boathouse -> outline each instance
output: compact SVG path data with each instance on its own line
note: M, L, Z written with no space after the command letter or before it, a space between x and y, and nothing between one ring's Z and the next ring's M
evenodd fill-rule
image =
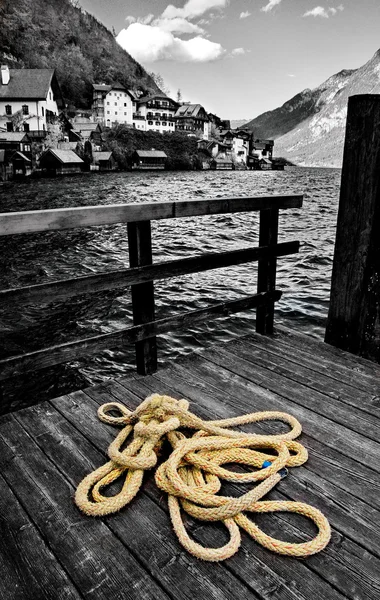
M40 158L40 168L49 173L58 175L67 174L79 173L83 170L84 162L77 154L71 150L48 149Z
M112 152L110 151L98 151L93 153L93 163L91 166L91 170L106 171L112 171L118 169L118 164Z
M145 169L164 169L166 164L167 156L165 152L157 150L151 149L153 150L136 150L132 157L132 168L144 170Z
M231 157L224 154L219 154L218 156L214 158L211 162L211 169L216 170L232 170L234 167L234 165Z

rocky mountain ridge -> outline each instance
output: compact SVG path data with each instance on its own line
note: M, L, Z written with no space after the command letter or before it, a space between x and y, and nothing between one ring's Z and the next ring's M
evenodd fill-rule
M359 69L351 70L344 70L334 75L313 90L305 90L291 99L278 109L264 113L244 126L254 131L255 136L259 137L275 139L275 154L284 157L301 166L316 166L341 167L342 161L348 98L353 95L360 94L380 94L380 49L368 62Z

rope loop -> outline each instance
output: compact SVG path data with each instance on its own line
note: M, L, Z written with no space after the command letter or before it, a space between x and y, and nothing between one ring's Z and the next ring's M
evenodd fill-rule
M261 500L284 477L288 468L303 465L309 456L304 446L295 440L302 431L300 423L292 416L282 412L264 411L221 420L204 421L189 411L189 403L186 399L177 400L169 396L154 394L144 400L135 411L130 411L121 403L111 402L99 407L98 414L100 420L109 424L123 427L108 449L109 461L84 478L75 492L75 503L86 515L104 516L118 511L131 502L140 489L145 471L156 467L162 442L167 439L173 449L170 456L156 468L155 479L157 486L168 494L169 512L173 527L181 544L193 555L206 561L222 561L238 552L241 541L240 527L264 547L277 553L297 557L305 557L320 551L328 544L331 534L330 526L325 516L316 508L300 502ZM301 543L290 543L275 539L263 532L246 513L275 512L281 511L295 512L313 520L319 531L313 540ZM222 521L229 534L229 542L220 548L206 548L189 537L183 522L182 511L197 519L208 522ZM289 432L274 435L250 434L230 428L245 424L273 420L285 422L289 427ZM255 484L249 491L237 497L219 495L223 481ZM114 495L104 495L103 490L120 478L124 480L121 490ZM226 467L232 464L242 465L247 469L243 473ZM179 429L196 430L191 438Z

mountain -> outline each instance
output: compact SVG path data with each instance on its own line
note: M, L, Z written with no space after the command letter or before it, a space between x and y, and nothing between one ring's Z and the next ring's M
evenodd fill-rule
M89 107L92 101L92 83L97 82L111 83L118 82L130 89L140 89L144 94L159 90L151 76L125 51L119 46L111 32L91 15L80 8L74 0L0 0L0 21L1 25L0 46L0 62L12 68L55 68L65 100L78 107Z
M305 90L287 102L280 108L264 113L248 123L243 127L253 130L256 137L275 139L275 155L283 156L295 163L304 166L319 166L340 167L342 163L348 97L357 94L375 94L380 93L380 49L364 66L355 70L344 70L333 76L313 90Z

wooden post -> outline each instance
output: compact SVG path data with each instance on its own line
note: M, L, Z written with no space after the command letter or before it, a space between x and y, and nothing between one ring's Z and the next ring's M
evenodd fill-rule
M373 360L380 363L380 95L359 95L349 98L340 198L331 289L331 294L325 341L333 345Z
M152 264L151 221L140 221L138 222L128 223L128 238L130 267L136 267ZM153 281L131 286L133 314L133 321L134 325L144 324L155 320L154 285ZM151 338L135 343L137 372L144 375L152 373L157 370L157 349L156 336Z
M279 209L264 209L260 211L260 221L259 246L268 246L277 244L278 234L278 225ZM258 269L257 292L271 292L275 290L276 280L276 273L277 257L267 258L258 261ZM256 329L257 333L266 334L273 334L274 312L274 302L265 306L256 308Z

